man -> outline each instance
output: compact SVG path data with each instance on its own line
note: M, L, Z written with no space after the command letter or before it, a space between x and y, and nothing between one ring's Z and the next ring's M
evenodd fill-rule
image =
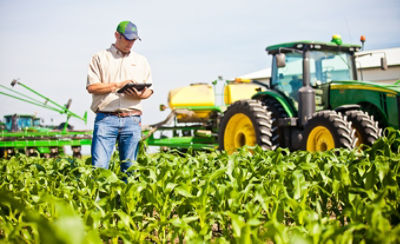
M119 156L121 161L121 169L124 173L131 165L133 160L137 160L138 146L141 136L141 119L142 109L140 101L148 98L153 94L153 89L145 88L140 91L134 88L130 88L122 93L116 92L129 83L152 83L151 71L147 59L143 56L131 51L134 42L139 39L136 25L129 21L121 21L118 26L115 33L115 43L111 47L96 54L92 58L89 66L86 90L92 94L92 102L91 109L97 114L95 119L91 152L92 156L92 164L96 167L108 168L109 164L115 144L118 143Z

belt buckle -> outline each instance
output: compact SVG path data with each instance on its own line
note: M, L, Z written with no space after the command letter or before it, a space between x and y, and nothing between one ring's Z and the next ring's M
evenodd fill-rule
M117 116L120 118L130 117L132 114L131 112L127 112L121 111L117 113Z

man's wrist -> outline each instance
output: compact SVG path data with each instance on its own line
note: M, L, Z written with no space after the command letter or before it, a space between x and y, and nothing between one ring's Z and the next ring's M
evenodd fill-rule
M116 83L112 83L111 88L111 92L114 93L118 90L118 87Z

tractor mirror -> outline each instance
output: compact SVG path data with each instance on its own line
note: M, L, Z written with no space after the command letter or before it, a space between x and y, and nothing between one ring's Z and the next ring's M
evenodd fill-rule
M276 63L278 68L284 67L286 66L285 59L285 54L283 53L278 53L280 54L276 54Z
M381 69L383 70L387 70L388 68L386 56L382 57L381 58Z

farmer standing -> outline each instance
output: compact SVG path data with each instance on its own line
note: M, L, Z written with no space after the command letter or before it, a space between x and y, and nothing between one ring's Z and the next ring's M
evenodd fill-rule
M92 101L91 110L96 113L93 135L91 152L92 156L92 163L95 167L108 168L109 164L115 144L118 143L119 156L121 161L121 171L126 171L136 159L138 151L138 145L141 138L141 117L142 111L141 100L149 98L153 93L152 89L146 88L141 91L131 88L122 93L116 92L129 83L152 83L152 78L149 63L145 57L132 51L131 50L133 45L139 38L136 25L129 21L122 21L119 24L114 35L116 40L108 49L99 52L93 56L89 65L86 88L88 92L92 94Z

